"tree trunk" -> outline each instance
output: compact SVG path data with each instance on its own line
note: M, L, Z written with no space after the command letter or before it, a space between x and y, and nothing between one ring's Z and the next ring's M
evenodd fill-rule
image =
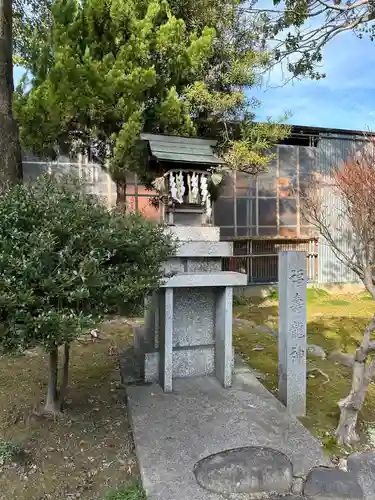
M22 181L22 169L21 152L19 138L18 126L13 117L12 108L12 100L14 87L13 76L12 47L12 0L0 0L0 190Z
M356 429L359 411L361 410L367 394L369 385L372 379L372 375L375 364L375 358L368 364L369 353L373 348L373 344L370 340L371 333L375 330L375 314L371 322L365 330L361 344L356 351L354 360L352 382L351 390L348 396L339 402L340 412L340 418L338 426L335 433L338 443L350 446L357 442L359 439Z
M70 344L66 343L64 346L64 355L63 372L61 385L59 393L59 406L60 412L63 408L64 400L65 398L68 384L69 374L69 368L70 348Z
M358 414L363 405L366 395L368 387L366 383L366 361L358 360L356 353L353 369L352 387L348 396L339 402L340 412L340 418L338 426L336 430L336 437L339 444L351 445L357 442L359 439L356 429L358 417Z
M117 197L116 200L116 204L119 208L125 212L126 210L126 190L127 186L126 181L118 181L120 180L116 181L116 193Z
M58 384L58 347L56 346L50 351L49 356L49 364L48 383L48 387L46 400L44 408L44 413L49 414L56 414L60 412L60 408L59 403L57 386Z

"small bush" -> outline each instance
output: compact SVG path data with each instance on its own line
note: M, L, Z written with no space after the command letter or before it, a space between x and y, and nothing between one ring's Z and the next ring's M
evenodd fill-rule
M244 306L248 304L249 303L249 299L247 297L243 296L234 295L233 298L233 305L236 306Z
M0 441L0 465L10 463L19 460L23 454L23 447L17 443L4 441Z
M268 293L266 298L269 300L276 301L278 301L279 297L278 292L278 288L276 287L277 288L272 288L269 293Z
M174 251L174 245L170 238L164 234L163 229L135 214L126 215L116 211L109 211L96 197L84 193L79 182L73 179L55 179L48 175L42 177L34 184L17 185L0 198L0 353L42 347L50 354L50 375L46 406L49 412L59 411L62 402L58 400L57 381L58 347L64 345L64 371L67 367L69 359L69 344L84 331L98 323L107 315L128 315L135 314L144 297L159 287L162 276L161 264ZM62 379L65 386L67 382L67 369Z
M372 301L374 300L370 293L366 291L365 291L358 293L358 298L359 296L360 300L368 301Z

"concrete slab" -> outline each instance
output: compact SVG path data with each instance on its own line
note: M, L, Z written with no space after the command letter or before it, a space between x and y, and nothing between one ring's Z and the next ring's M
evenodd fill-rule
M233 254L233 242L213 241L189 241L187 242L181 243L176 252L176 257L208 257L212 258L217 257L231 257Z
M229 271L220 271L218 272L211 272L208 274L207 272L193 273L181 273L166 279L161 285L162 288L186 288L193 287L191 288L202 287L222 287L243 286L247 281L247 276L246 274Z
M175 380L172 394L165 394L158 385L128 387L128 403L137 455L139 463L143 485L150 500L224 500L220 494L209 492L198 485L193 472L196 463L206 457L227 450L248 446L259 446L270 447L283 453L292 461L294 477L306 476L312 468L322 465L329 465L328 459L324 456L320 443L268 392L245 366L242 364L236 368L232 389L224 389L216 378L207 376L196 378Z
M191 226L178 225L174 226L166 227L165 232L170 234L181 242L199 241L218 242L220 241L220 228L215 226Z

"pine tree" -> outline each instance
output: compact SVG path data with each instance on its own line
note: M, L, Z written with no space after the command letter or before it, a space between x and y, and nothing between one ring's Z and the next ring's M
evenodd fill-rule
M39 47L29 57L33 71L30 90L26 87L18 93L16 110L20 121L23 144L39 154L48 154L58 141L66 141L79 147L90 147L103 165L109 164L109 171L117 186L118 201L123 204L126 188L126 172L131 171L144 172L139 136L141 131L192 136L200 132L203 122L209 126L235 121L241 124L242 136L235 138L228 134L223 134L223 152L229 162L244 168L249 164L259 164L261 168L267 163L266 151L274 140L287 134L288 128L278 125L253 126L245 89L257 82L257 69L266 62L267 56L247 38L245 43L232 43L229 27L240 26L236 4L229 2L225 18L228 25L204 26L202 20L196 23L175 16L167 0L84 0L58 0L52 10L52 28L49 40L42 51ZM221 126L223 132L229 128Z

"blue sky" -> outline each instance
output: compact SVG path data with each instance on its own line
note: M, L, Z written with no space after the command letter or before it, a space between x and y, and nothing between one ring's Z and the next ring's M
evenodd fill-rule
M261 105L257 112L257 119L261 120L268 117L277 118L287 111L293 114L288 122L299 125L304 125L361 130L375 130L375 43L367 39L360 40L352 33L345 33L330 42L324 51L324 56L321 71L327 74L326 78L319 81L303 80L281 87L283 79L280 68L276 68L268 77L262 89L249 93L260 99Z
M14 69L14 82L16 87L20 79L23 75L24 74L24 70L22 68L16 67Z
M321 71L326 73L327 77L321 81L302 80L283 86L283 76L280 68L275 68L265 80L263 88L250 91L250 95L255 96L261 101L261 105L256 111L256 118L261 121L269 117L277 119L287 111L292 114L289 122L298 125L302 125L362 130L375 130L375 43L367 39L360 40L352 33L345 33L335 39L325 48ZM21 68L15 68L15 82L17 83L23 72Z

